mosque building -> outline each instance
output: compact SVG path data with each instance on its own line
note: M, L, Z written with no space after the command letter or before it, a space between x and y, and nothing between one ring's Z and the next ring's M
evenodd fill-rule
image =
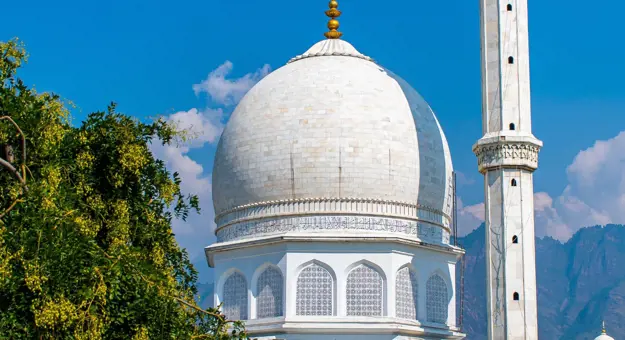
M419 94L406 82L340 38L337 1L330 1L327 37L261 80L245 95L232 114L217 146L213 174L213 198L216 216L216 243L206 248L207 258L215 273L215 305L221 304L227 318L245 320L247 330L252 337L271 339L460 339L464 337L456 324L456 263L464 251L451 243L453 195L453 167L446 138L433 111Z
M377 340L464 339L457 317L456 302L462 307L461 288L456 286L456 265L465 252L455 243L455 195L453 166L446 137L431 107L409 84L340 37L338 18L341 14L336 1L331 0L326 15L330 18L325 38L262 79L243 98L231 116L217 147L213 172L213 193L217 242L205 248L206 257L215 274L214 305L221 305L228 319L243 320L251 337L261 339L314 340ZM480 0L483 135L473 147L479 170L484 176L485 201L488 340L538 340L533 202L533 172L538 168L538 153L543 143L531 134L527 0ZM610 340L604 330L596 340Z

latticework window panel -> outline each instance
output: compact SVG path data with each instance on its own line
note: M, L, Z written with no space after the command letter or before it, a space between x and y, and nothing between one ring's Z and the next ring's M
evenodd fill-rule
M326 269L319 265L313 263L302 270L297 279L296 300L296 315L309 316L331 316L333 313L333 289L334 284L332 275Z
M395 288L396 296L395 300L396 312L396 316L400 318L411 319L417 320L418 296L418 283L414 271L407 267L403 267L397 272Z
M383 287L384 283L381 274L374 269L366 265L362 264L352 270L348 275L346 292L347 302L347 316L382 316L383 312Z
M248 308L248 292L246 279L242 274L235 272L226 279L223 290L223 312L226 317L231 320L247 320L248 316L247 312Z
M257 318L279 317L283 315L283 277L281 272L278 268L272 267L268 267L259 277L257 287L258 295L256 299L257 305Z
M429 278L427 282L426 293L427 317L427 322L433 322L442 324L446 324L448 316L448 288L444 279L439 274L435 274Z

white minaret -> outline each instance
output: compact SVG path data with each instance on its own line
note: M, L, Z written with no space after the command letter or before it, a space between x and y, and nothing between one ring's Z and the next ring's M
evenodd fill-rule
M538 167L538 152L543 143L532 135L531 122L527 0L480 0L481 20L482 87L483 95L482 111L484 136L474 145L473 150L478 158L478 166L485 179L485 204L488 316L488 340L538 340L535 243L534 237L533 172Z

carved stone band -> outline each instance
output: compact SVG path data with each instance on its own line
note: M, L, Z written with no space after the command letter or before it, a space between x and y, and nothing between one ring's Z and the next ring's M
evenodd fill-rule
M320 52L322 53L309 54L296 56L288 61L287 64L303 59L314 57L323 56L345 56L358 58L369 61L374 62L375 62L372 58L362 55L346 53L347 52Z
M502 168L520 168L532 171L538 168L538 156L539 150L542 145L539 141L525 140L527 141L511 140L506 140L504 136L499 139L490 138L488 141L480 141L473 147L473 151L476 155L478 159L478 169L482 174L491 169Z
M258 219L272 218L280 216L328 215L335 214L363 215L396 218L424 221L448 229L451 223L451 217L442 211L425 206L403 202L387 200L352 198L303 198L277 201L261 202L242 206L228 210L216 216L215 220L218 230L232 224L240 223Z
M441 245L449 245L450 232L433 224L390 218L363 216L351 216L339 215L337 216L294 216L271 219L257 220L234 224L216 230L217 242L224 242L254 238L286 233L295 232L336 231L356 234L364 232L374 232L396 234L415 238L427 243Z

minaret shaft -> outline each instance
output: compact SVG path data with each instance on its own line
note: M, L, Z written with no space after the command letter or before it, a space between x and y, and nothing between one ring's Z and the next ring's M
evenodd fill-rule
M488 338L494 340L538 340L537 319L535 240L534 236L533 172L538 166L538 151L543 144L532 135L531 124L527 0L480 0L482 55L482 110L484 135L472 149L478 157L479 171L484 174L486 235Z

